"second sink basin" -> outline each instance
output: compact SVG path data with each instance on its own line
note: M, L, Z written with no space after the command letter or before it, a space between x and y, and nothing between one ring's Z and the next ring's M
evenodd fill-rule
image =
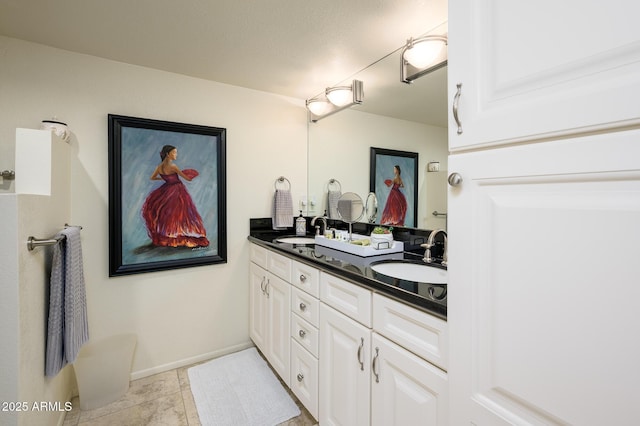
M370 265L371 269L383 275L399 279L408 281L438 284L447 284L448 278L448 271L437 267L426 264L415 263L400 261L390 261L377 263Z
M276 239L276 241L281 243L296 244L306 244L304 245L314 244L315 242L314 238L312 237L288 236L290 237L284 237Z

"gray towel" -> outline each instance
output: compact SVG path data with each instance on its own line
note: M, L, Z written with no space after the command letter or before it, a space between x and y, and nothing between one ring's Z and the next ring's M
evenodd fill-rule
M79 227L68 227L55 236L62 238L53 248L53 254L50 284L50 293L48 327L46 347L45 372L46 376L55 376L68 363L74 362L82 345L88 341L88 323L87 318L85 285L83 271L80 231Z
M293 204L290 190L276 189L274 197L273 210L273 230L288 228L293 226Z
M342 194L340 190L328 190L328 196L329 218L332 219L340 219L337 208L338 201Z

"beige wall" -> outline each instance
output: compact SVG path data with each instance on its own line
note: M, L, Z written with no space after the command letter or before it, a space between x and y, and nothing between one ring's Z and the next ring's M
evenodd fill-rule
M138 333L138 344L133 365L134 378L226 352L248 344L248 273L247 236L250 217L269 216L274 178L284 174L290 181L295 195L306 192L306 117L303 101L63 51L10 38L0 38L0 169L13 168L15 131L17 127L38 128L41 120L55 116L67 122L73 134L71 141L71 223L82 226L84 262L91 338L98 338L126 331ZM109 113L227 128L227 212L228 264L108 278L108 198L107 117ZM32 374L39 375L42 369L38 366ZM33 327L43 327L35 319Z

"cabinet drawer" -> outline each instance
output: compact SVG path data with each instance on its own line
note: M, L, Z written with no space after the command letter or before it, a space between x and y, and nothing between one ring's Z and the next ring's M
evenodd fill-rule
M282 255L275 253L271 251L267 251L267 260L268 264L267 268L270 272L288 282L291 282L291 276L292 260Z
M250 261L260 266L265 269L267 269L267 256L268 250L256 244L250 243Z
M427 313L381 295L373 294L373 327L376 332L446 371L448 367L448 323Z
M315 419L318 420L318 397L319 393L318 364L318 360L307 351L294 340L292 338L291 347L291 372L290 370L291 380L290 387L292 391L298 399Z
M313 325L313 326L318 327L319 321L319 300L311 295L292 286L291 311L293 312Z
M312 354L316 357L318 357L318 350L319 334L318 329L297 315L293 314L291 317L291 337Z
M319 297L319 270L313 267L294 260L292 262L292 269L291 284L301 289L317 298Z
M369 290L329 274L321 272L321 276L320 297L321 301L366 326L371 328L371 308L372 292Z

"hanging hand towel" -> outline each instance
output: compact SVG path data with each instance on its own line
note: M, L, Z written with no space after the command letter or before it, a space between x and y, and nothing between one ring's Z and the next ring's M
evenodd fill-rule
M87 318L85 284L84 280L80 236L80 227L69 227L58 233L56 237L63 237L61 241L53 247L53 254L50 284L50 294L48 327L46 347L45 372L46 376L55 376L67 363L74 362L82 345L88 341L88 323Z
M290 190L276 189L274 197L273 210L273 229L275 230L288 228L293 226L293 204Z
M328 190L328 196L329 218L332 219L340 219L337 208L338 201L342 194L340 190Z

